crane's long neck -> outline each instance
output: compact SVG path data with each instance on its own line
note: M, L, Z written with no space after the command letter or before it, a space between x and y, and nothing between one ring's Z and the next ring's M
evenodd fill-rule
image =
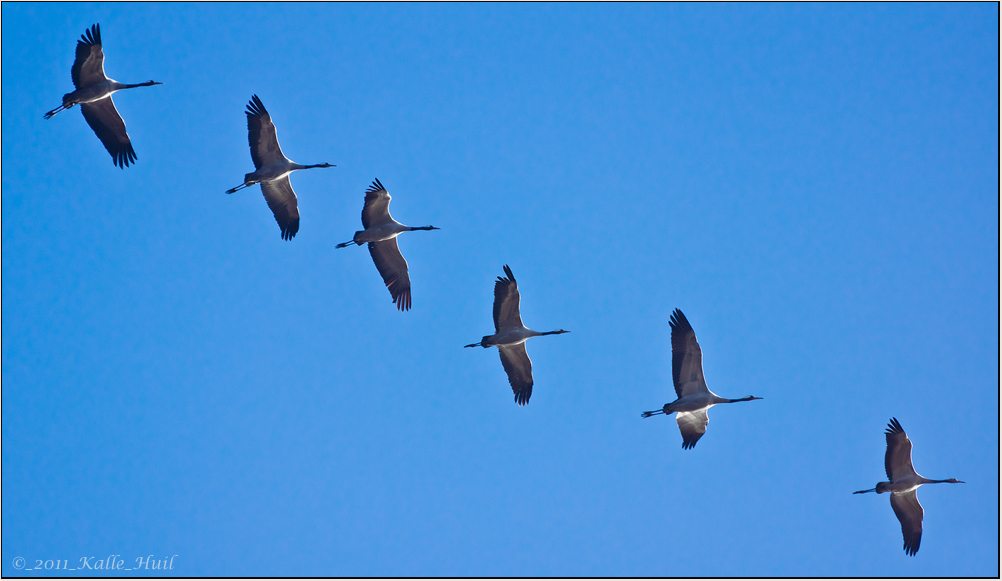
M117 89L128 89L140 87L144 87L157 85L164 84L160 82L151 81L135 84L124 84L118 83Z
M924 477L920 477L921 481L921 484L944 483L963 483L955 479L936 480L928 479Z
M326 163L304 165L292 162L290 168L291 166L291 171L303 170L305 169L322 168L335 167L337 166Z

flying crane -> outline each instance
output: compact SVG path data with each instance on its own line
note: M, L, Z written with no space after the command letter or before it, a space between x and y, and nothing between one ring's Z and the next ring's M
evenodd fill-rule
M912 443L896 418L892 418L885 433L887 445L885 456L885 471L890 482L879 482L875 488L857 491L852 494L861 494L875 491L878 495L890 491L890 504L901 525L905 552L912 557L918 552L921 540L924 511L917 498L917 488L925 484L938 483L965 483L954 478L943 480L932 480L921 476L914 470L911 457Z
M704 379L702 364L702 354L693 329L684 315L679 309L675 309L670 318L672 354L673 381L677 397L675 401L664 405L661 410L643 412L642 417L646 418L654 415L677 413L676 418L683 440L682 449L692 449L705 432L708 422L708 409L714 405L764 399L759 397L749 396L738 399L729 399L718 396L709 390Z
M228 195L245 188L260 183L263 194L280 228L282 240L291 240L299 230L300 218L297 199L288 176L291 172L305 169L337 167L328 163L309 165L302 165L291 161L284 155L278 142L276 129L267 110L257 95L253 95L247 107L248 139L255 171L245 175L243 184L225 191Z
M503 269L507 277L498 277L495 283L493 313L496 332L492 335L484 336L480 342L468 345L464 347L498 347L501 361L513 391L516 403L520 406L527 404L532 392L533 382L531 363L526 351L524 343L528 338L540 336L565 334L570 332L562 329L546 332L539 332L526 328L521 319L519 310L520 296L516 280L508 265L504 265Z
M76 88L73 92L65 94L62 99L62 105L46 113L43 119L50 119L58 113L79 104L85 120L101 141L113 159L113 164L123 169L136 161L137 157L126 129L124 121L118 112L112 99L112 94L120 90L164 84L152 80L136 84L124 84L108 78L104 71L104 57L99 24L93 24L77 42L75 60L71 70L72 82Z

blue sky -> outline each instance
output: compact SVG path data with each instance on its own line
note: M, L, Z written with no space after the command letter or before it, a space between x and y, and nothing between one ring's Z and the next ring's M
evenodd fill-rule
M999 575L998 7L994 4L639 5L3 4L2 25L2 557L3 575L19 574L13 563L120 555L128 567L137 557L174 555L178 575L260 575L995 576ZM92 23L101 23L107 74L120 81L166 83L115 95L139 158L136 166L120 171L76 110L41 119L69 90L75 41ZM338 168L293 174L303 222L295 240L285 243L257 187L225 196L251 169L243 107L258 94L275 120L285 154L299 163L333 162ZM668 317L676 306L684 311L700 339L709 387L725 397L761 396L764 400L712 409L707 434L686 452L673 419L639 417L673 399ZM392 215L404 223L443 228L400 237L412 280L413 310L398 314L365 249L333 249L358 229L364 189L377 176L393 196ZM492 282L509 263L520 284L523 320L531 328L573 332L529 341L536 385L527 407L516 406L495 350L461 348L491 331ZM918 556L907 558L887 496L850 494L883 479L884 426L894 415L911 436L916 470L929 478L960 478L966 485L924 487L925 531Z

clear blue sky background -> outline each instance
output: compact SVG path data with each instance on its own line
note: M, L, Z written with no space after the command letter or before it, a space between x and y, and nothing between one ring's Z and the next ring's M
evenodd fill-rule
M183 575L776 575L951 576L999 574L998 6L994 4L628 5L4 4L2 10L2 533L2 573L17 574L12 562L97 556L177 555L174 572ZM42 120L69 90L75 41L92 23L101 23L108 76L124 82L165 82L114 96L140 158L135 167L118 170L76 109ZM297 238L285 243L257 187L225 196L251 169L243 107L254 92L268 106L290 159L339 167L293 174L303 220ZM686 312L702 344L709 387L725 397L762 396L762 401L713 408L708 432L693 451L683 451L674 419L639 417L673 399L668 319L675 306ZM359 229L364 188L377 176L390 191L397 220L443 229L404 235L399 244L411 268L414 310L398 314L365 248L333 249ZM536 385L528 407L516 406L495 350L461 348L490 332L493 281L507 262L520 282L523 320L532 328L573 332L529 341ZM887 496L850 494L883 479L884 424L897 416L914 442L915 467L928 478L961 478L967 485L924 486L925 530L919 555L908 558Z

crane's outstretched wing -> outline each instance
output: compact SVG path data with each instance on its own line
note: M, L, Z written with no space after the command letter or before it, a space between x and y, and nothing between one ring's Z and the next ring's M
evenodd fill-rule
M137 157L127 133L124 121L116 109L110 95L100 100L81 104L81 111L88 124L99 138L113 159L113 163L123 169L136 161Z
M889 480L893 482L907 476L916 474L912 464L911 456L912 444L896 418L892 418L885 433L887 445L885 456L885 471Z
M694 447L698 441L705 433L708 422L708 417L706 408L693 412L677 412L676 418L683 440L682 449L690 449Z
M399 250L396 238L368 243L368 248L374 263L390 293L394 303L401 312L411 309L411 287L408 272L408 264Z
M377 178L373 183L365 192L365 200L362 212L362 219L363 229L368 229L371 227L377 227L392 221L388 208L391 197Z
M297 198L293 190L288 175L277 180L260 182L263 194L281 230L281 236L283 240L291 240L299 230L300 220Z
M506 330L519 329L524 326L521 319L519 310L520 296L516 282L511 270L507 264L503 268L508 278L498 277L495 283L493 313L496 333ZM529 386L531 392L531 378Z
M526 405L532 393L533 381L531 367L531 361L527 354L524 342L516 345L507 346L499 345L500 358L511 385L516 403L520 406Z
M74 64L71 69L71 76L73 83L76 88L93 85L107 80L103 67L104 58L101 39L99 24L95 24L86 31L77 42Z
M673 381L676 392L678 398L694 393L708 391L703 374L702 363L702 354L693 329L684 315L679 309L675 309L670 318L671 333Z
M277 131L271 119L270 115L257 95L253 95L245 112L247 116L249 143L252 159L256 170L277 162L285 161L286 159L280 147L277 137Z
M905 493L892 493L890 500L892 508L901 524L903 536L905 552L911 556L915 555L919 549L921 540L924 511L917 498L916 489Z

